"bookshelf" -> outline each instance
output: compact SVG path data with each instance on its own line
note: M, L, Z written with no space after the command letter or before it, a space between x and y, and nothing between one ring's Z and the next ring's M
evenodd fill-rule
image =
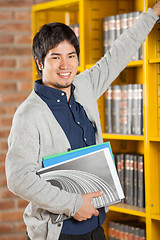
M99 99L98 103L101 120L104 141L110 141L113 152L121 152L125 153L130 152L144 154L145 190L145 208L141 208L122 203L111 207L107 215L107 219L104 225L105 234L108 235L108 220L130 220L144 222L146 225L146 236L147 240L158 240L160 235L160 43L160 33L159 35L160 24L156 24L152 31L143 45L143 60L130 62L127 67L113 84L123 84L134 83L143 84L144 94L143 109L144 107L144 135L128 135L108 134L104 132L105 126L105 116L104 112L105 106L104 95ZM107 16L125 13L125 12L140 11L146 12L149 7L154 5L157 1L155 0L62 0L57 0L35 5L32 7L32 30L34 35L43 24L55 21L59 21L67 24L67 25L79 23L80 27L80 65L77 71L82 72L87 68L90 68L103 54L103 36L102 19ZM37 75L35 66L33 63L33 80L37 80Z

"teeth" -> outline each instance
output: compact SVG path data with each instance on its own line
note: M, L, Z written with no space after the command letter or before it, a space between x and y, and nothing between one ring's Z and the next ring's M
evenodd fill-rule
M67 76L71 73L59 73L59 75L66 76Z

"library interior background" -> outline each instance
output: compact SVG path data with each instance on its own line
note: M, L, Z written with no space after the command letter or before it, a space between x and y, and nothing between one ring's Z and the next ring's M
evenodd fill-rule
M11 126L13 116L17 108L26 98L33 89L33 82L38 78L32 56L32 38L43 24L58 21L68 24L75 32L80 41L80 63L77 72L82 72L86 69L91 68L111 46L113 41L127 28L133 24L141 12L145 12L157 2L156 0L59 0L55 1L35 0L0 0L0 7L0 240L26 240L26 228L23 221L23 212L28 203L12 194L7 188L5 172L5 159L8 148L7 141ZM98 101L104 142L110 141L119 178L126 197L121 203L110 206L106 221L103 225L107 239L136 239L159 240L160 236L160 25L157 22L147 38L131 61L105 93Z

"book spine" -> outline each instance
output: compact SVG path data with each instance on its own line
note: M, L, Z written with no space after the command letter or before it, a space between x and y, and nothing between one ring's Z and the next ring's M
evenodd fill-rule
M107 17L103 18L103 35L104 49L104 55L109 49L109 19L110 18Z
M125 225L121 223L120 226L120 240L124 240L125 238Z
M108 226L108 236L109 238L107 239L111 240L115 240L115 223L111 221L109 221Z
M141 84L138 85L137 96L137 133L138 135L142 135L143 133L143 85Z
M115 27L116 31L115 29L116 33L116 37L115 35L116 39L120 36L121 33L120 30L121 27L120 24L120 14L117 14L115 17Z
M135 240L139 240L139 228L137 227L135 227L134 232L135 230L134 239Z
M134 240L134 236L133 227L129 225L128 228L128 240Z
M139 240L146 240L146 229L143 229L139 228L138 232L139 238Z
M107 18L109 18L109 35L108 33L109 37L109 42L108 40L109 50L116 38L116 34L115 21L115 16L111 16Z
M124 229L124 239L128 239L128 234L129 236L128 231L128 225L125 224Z
M131 12L127 14L127 23L129 29L133 24L133 12Z
M116 154L116 165L118 176L120 180L121 183L121 161L120 154ZM121 184L122 186L122 183Z
M112 91L113 95L112 93L113 97L113 110L112 114L113 122L113 132L116 133L120 133L120 104L121 94L121 90L119 85L114 85L112 90L113 92Z
M128 125L127 122L127 103L128 99L127 101L128 96L127 85L122 85L121 88L121 93L120 108L120 133L125 134L127 134L128 131L127 130Z
M144 191L144 157L143 155L139 155L138 158L138 206L142 208L146 206L143 205L145 205L145 201L144 200L145 196Z
M127 97L128 95L127 108L127 123L128 127L127 128L128 134L131 134L132 132L131 123L132 125L132 84L128 84L127 86L128 88L128 92Z
M120 16L120 32L121 34L128 28L127 15L126 13L122 14Z
M121 169L120 180L123 191L124 191L124 196L125 194L125 190L126 192L125 187L125 159L124 154L120 154ZM123 199L122 202L125 202L125 199Z
M119 239L120 231L120 223L116 222L115 225L115 239Z
M125 203L129 204L129 191L130 193L129 189L130 191L129 187L130 188L129 184L130 174L130 156L131 155L127 154L125 156Z
M107 91L105 93L105 131L108 133L112 133L112 87L109 87Z
M129 172L130 170L129 184L130 188L129 186L129 204L132 205L133 205L134 201L134 174L133 176L134 172L133 173L134 169L134 157L131 153L130 158L130 167L128 168L130 168Z
M132 107L132 134L138 135L137 134L137 106L138 90L138 84L134 84L132 85L133 87L133 93L132 97L133 99L132 104L133 102Z
M134 157L134 204L133 202L134 206L138 206L138 183L137 185L138 181L138 159L137 155L134 155L133 159Z

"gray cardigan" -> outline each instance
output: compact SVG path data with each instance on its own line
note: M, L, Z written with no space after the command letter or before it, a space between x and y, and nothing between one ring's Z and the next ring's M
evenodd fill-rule
M59 214L64 213L72 217L79 209L82 203L82 199L81 195L74 194L70 194L50 184L36 175L36 171L42 167L42 157L44 156L65 151L71 147L65 134L48 107L34 91L28 97L19 107L14 116L11 131L8 140L9 147L6 159L6 172L8 188L15 194L30 202L24 213L24 222L26 223L29 236L32 240L57 240L59 236L63 223L59 224L53 224L51 218L51 214L55 213ZM115 42L110 50L91 69L77 75L74 80L75 90L74 94L75 100L81 104L84 108L88 117L94 124L97 144L103 142L97 104L97 100L106 90L114 80L130 61L154 25L158 18L154 13L152 9L149 9L146 14L142 13L137 22L129 29L124 32Z

